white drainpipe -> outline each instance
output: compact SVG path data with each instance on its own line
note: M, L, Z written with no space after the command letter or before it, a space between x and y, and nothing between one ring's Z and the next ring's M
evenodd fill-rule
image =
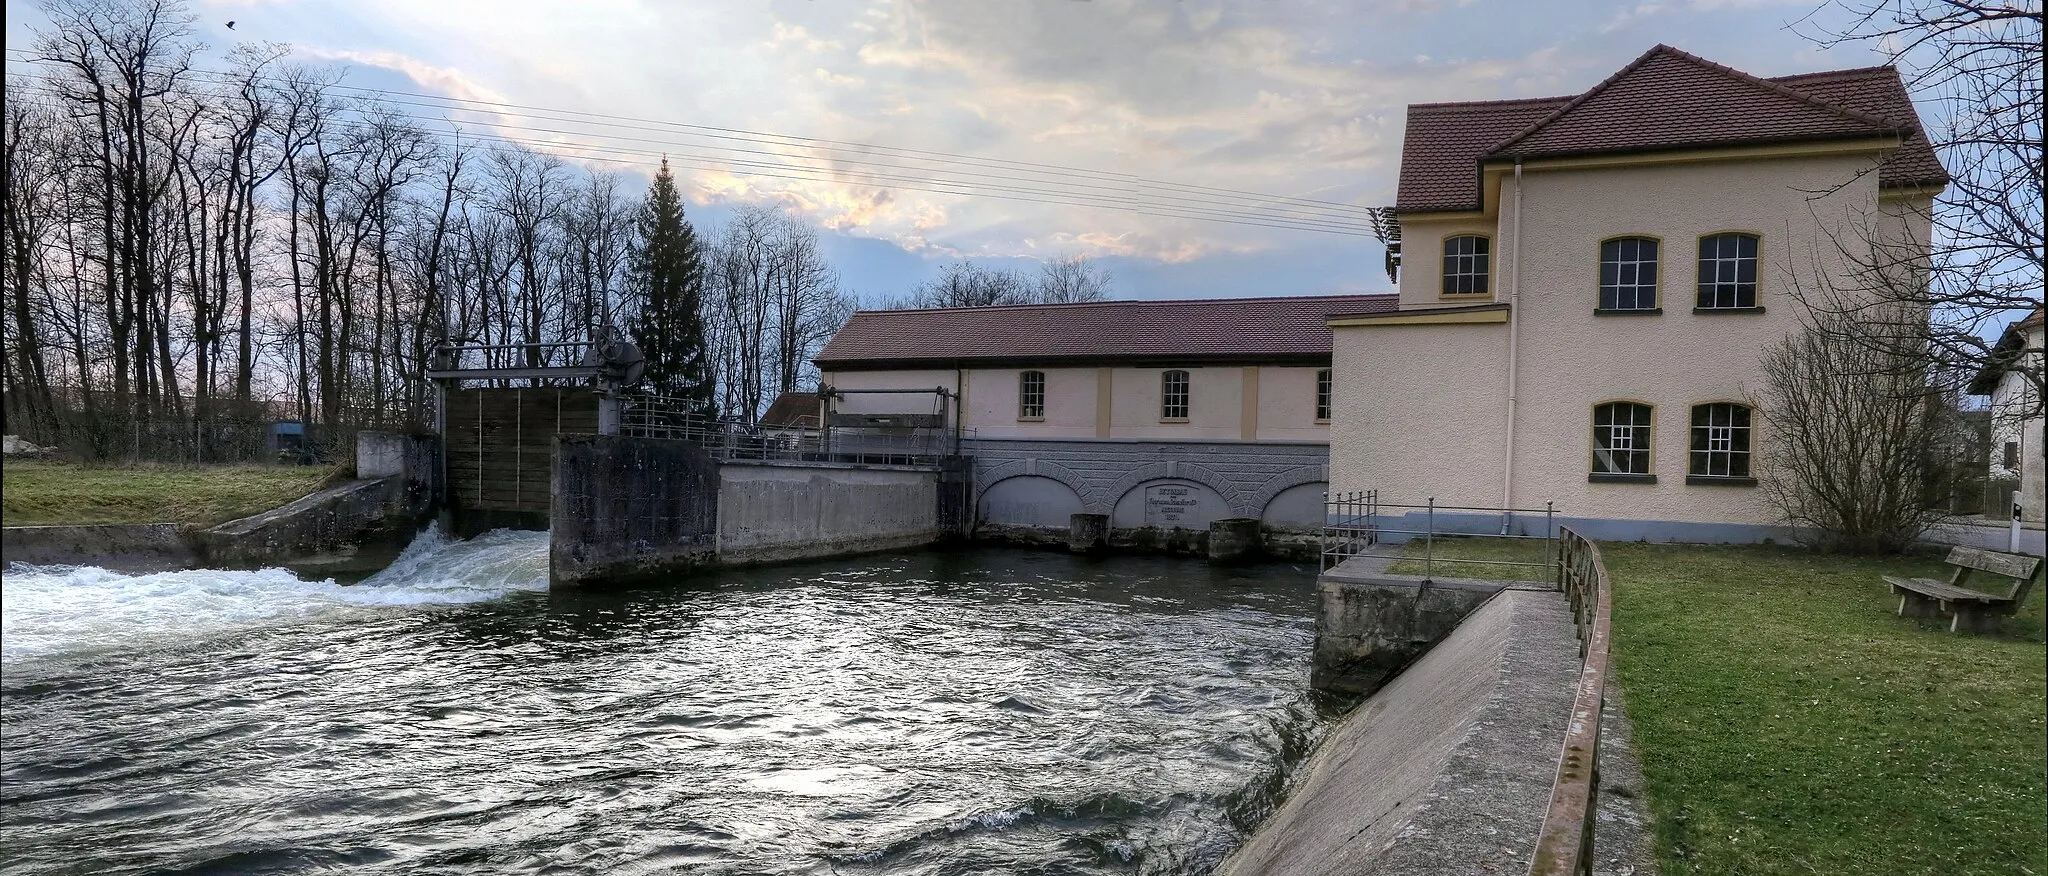
M1522 244L1520 235L1522 214L1522 160L1517 156L1514 167L1514 210L1511 228L1512 244L1509 275L1509 301L1510 307L1507 376L1507 395L1505 433L1505 456L1502 505L1502 535L1509 534L1511 515L1504 509L1513 508L1512 495L1515 446L1515 427L1518 385L1517 381L1519 309L1519 260Z

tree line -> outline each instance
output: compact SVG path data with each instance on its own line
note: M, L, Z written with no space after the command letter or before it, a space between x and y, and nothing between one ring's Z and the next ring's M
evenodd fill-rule
M589 339L608 327L642 337L675 328L688 337L649 343L664 355L681 343L706 410L746 420L804 379L807 360L853 309L810 224L772 208L750 205L701 235L687 225L665 164L647 198L633 197L616 174L591 171L526 146L434 131L361 89L341 87L336 71L290 63L288 47L272 44L235 46L224 73L197 69L193 14L178 0L59 0L29 51L33 73L6 81L4 118L5 374L7 431L89 455L112 456L167 441L186 459L246 455L254 422L296 418L336 434L356 427L419 428L432 418L427 371L443 343L491 347L465 366L561 366L574 350L545 344ZM679 258L695 273L671 279L656 263ZM661 293L659 319L642 319L651 289ZM667 216L648 212L665 186ZM677 306L691 310L688 326L674 323Z

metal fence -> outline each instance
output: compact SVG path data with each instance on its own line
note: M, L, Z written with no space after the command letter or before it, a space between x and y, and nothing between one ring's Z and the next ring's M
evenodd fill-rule
M1548 807L1528 873L1532 876L1590 876L1593 867L1599 772L1598 760L1611 627L1610 581L1597 543L1566 527L1558 540L1557 581L1570 600L1581 648L1582 664L1573 707Z
M1386 502L1377 490L1326 494L1326 512L1320 542L1322 568L1327 569L1355 556L1380 552L1381 546L1422 542L1421 555L1408 557L1422 561L1425 578L1433 577L1438 562L1529 568L1543 573L1535 576L1548 580L1557 560L1558 522L1554 503L1546 502L1542 507L1512 508L1446 505L1430 497L1419 503ZM1529 545L1537 559L1438 558L1437 547L1439 539L1474 537L1509 540Z
M620 434L646 438L687 441L703 446L714 458L728 460L800 461L932 467L959 455L960 441L973 438L973 429L962 432L948 428L871 429L822 427L805 423L783 426L764 425L692 412L693 403L679 398L643 394L623 397L620 407Z

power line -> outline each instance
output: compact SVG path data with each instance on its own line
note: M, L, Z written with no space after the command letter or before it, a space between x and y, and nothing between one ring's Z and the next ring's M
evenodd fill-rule
M881 154L885 157L926 156L935 163L1089 180L1064 185L1113 191L1131 197L1170 208L1193 206L1243 209L1246 198L1275 205L1261 208L1287 215L1259 214L1263 219L1309 220L1337 223L1358 222L1357 228L1368 228L1370 208L1313 199L1271 195L1234 189L1163 182L1121 173L845 141L828 140L604 114L322 82L322 87L376 95L384 102L449 112L490 112L500 116L673 134L777 147ZM575 136L595 136L675 146L679 144L596 131L571 131L527 125L527 131ZM1046 185L1056 182L951 169L926 169L924 171ZM711 147L748 154L762 154L790 160L826 161L821 157L730 147ZM920 169L859 158L838 157L829 160L914 172ZM211 70L192 70L197 74L239 83L243 75ZM34 58L19 50L8 50L26 64L53 64L51 60ZM520 130L516 125L477 121L483 125ZM390 99L391 95L421 98L431 103ZM276 82L287 81L276 76L261 75L249 78ZM646 124L629 125L585 119L620 120ZM942 180L955 185L969 184L959 180ZM473 104L490 110L450 104Z
M1212 202L1179 199L1183 203L1162 203L1125 193L1103 194L939 177L909 177L881 172L731 158L686 151L673 153L573 141L525 140L507 136L472 132L444 135L423 127L419 133L447 144L454 136L521 146L653 157L682 157L677 163L695 169L742 173L760 177L802 181L846 183L1047 204L1116 210L1160 217L1358 236L1371 236L1370 226L1343 219L1227 209ZM748 150L727 150L799 161L824 161L816 157ZM415 122L440 121L456 126L462 123L444 117L432 120L402 111L397 114ZM599 133L602 137L686 148L679 144ZM637 162L583 155L584 160L633 165ZM591 133L556 129L527 130L584 137ZM980 174L993 179L1053 185L1057 183ZM877 163L883 168L917 172L917 168ZM54 95L54 85L29 86ZM724 166L697 163L723 160ZM187 89L185 95L202 94Z

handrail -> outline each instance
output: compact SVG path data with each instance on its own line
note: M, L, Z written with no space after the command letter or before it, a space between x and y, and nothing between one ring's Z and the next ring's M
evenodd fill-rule
M1558 584L1571 601L1583 661L1573 707L1548 807L1529 870L1530 876L1588 876L1592 869L1601 719L1609 661L1611 622L1610 580L1597 544L1568 527L1560 527Z

